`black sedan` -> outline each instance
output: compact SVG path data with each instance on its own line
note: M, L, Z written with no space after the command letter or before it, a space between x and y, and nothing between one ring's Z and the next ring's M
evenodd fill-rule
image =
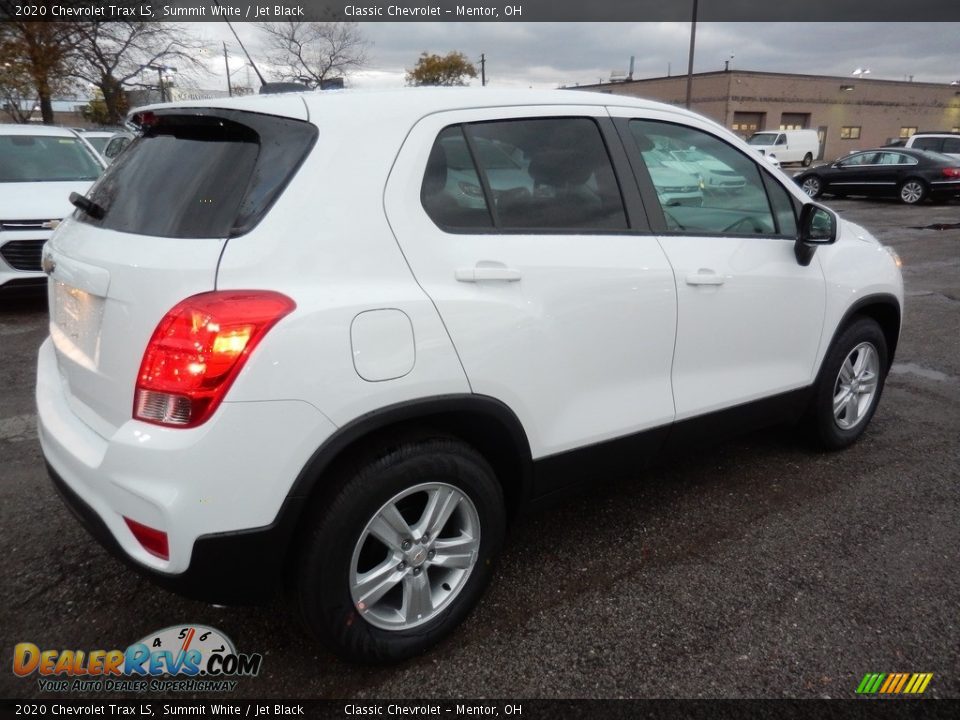
M903 203L916 204L928 198L936 202L944 202L960 193L960 161L940 153L902 148L884 148L854 152L828 165L811 168L795 175L794 179L809 196L815 198L825 194L841 197L851 195L878 197L899 197Z

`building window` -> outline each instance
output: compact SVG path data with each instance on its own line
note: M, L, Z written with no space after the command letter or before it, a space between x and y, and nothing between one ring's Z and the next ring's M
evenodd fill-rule
M901 127L899 135L900 138L909 138L917 132L918 128L916 127Z
M842 126L840 134L841 139L859 139L861 132L861 126Z

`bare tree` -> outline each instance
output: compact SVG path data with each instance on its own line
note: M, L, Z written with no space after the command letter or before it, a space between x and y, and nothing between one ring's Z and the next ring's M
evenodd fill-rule
M75 62L71 71L73 77L95 86L102 94L108 122L113 125L122 122L124 114L124 93L127 88L142 87L155 87L160 81L159 75L175 67L178 75L193 73L210 73L203 60L204 42L193 38L181 25L157 22L95 21L79 23L79 34L75 49Z
M291 22L258 23L265 36L269 63L275 67L274 75L277 79L304 82L306 86L316 88L324 81L332 78L345 76L348 72L362 67L367 61L366 53L372 43L365 39L356 23L334 22Z

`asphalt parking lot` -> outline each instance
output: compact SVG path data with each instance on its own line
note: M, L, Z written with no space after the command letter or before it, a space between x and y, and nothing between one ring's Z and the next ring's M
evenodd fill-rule
M46 648L120 649L151 632L174 624L201 623L222 629L242 651L265 654L261 675L242 680L233 697L399 698L752 697L850 698L866 672L933 672L926 696L960 698L960 203L909 208L894 202L826 201L844 216L862 224L903 256L907 297L904 329L894 367L876 416L865 437L847 452L816 454L788 428L770 430L684 457L608 484L529 517L514 531L487 596L458 632L431 653L396 667L366 668L347 665L305 641L279 608L217 608L181 599L134 575L87 536L63 505L47 480L37 440L33 404L34 355L46 332L45 302L0 300L0 645L0 697L42 697L35 679L18 679L8 670L14 644L29 641ZM920 229L941 223L955 228Z

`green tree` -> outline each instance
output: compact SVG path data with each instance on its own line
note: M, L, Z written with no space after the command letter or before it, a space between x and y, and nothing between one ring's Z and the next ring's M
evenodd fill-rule
M104 99L103 93L98 88L93 95L95 95L86 106L83 107L82 112L85 119L95 126L108 126L117 124L114 110L119 110L121 116L125 115L129 108L126 93L121 90L116 99L116 103L113 110L108 107Z
M465 78L476 78L478 74L476 68L462 52L452 51L443 56L423 52L412 70L408 70L406 76L406 85L417 86L462 86L466 84Z

